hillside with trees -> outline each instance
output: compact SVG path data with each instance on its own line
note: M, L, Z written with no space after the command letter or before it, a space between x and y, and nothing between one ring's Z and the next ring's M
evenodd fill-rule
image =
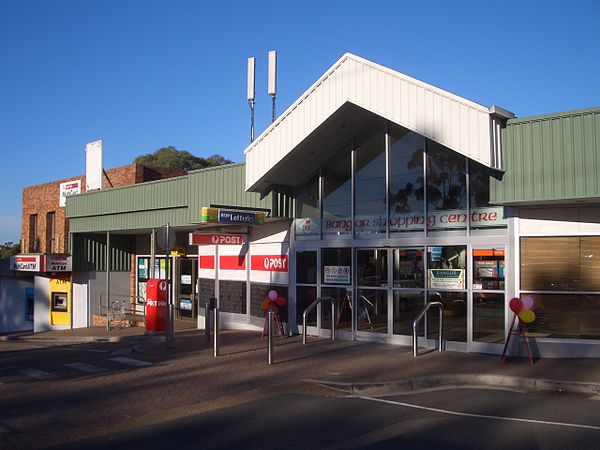
M185 150L178 150L173 146L169 146L158 149L152 153L139 156L133 162L153 167L157 167L175 170L183 170L188 171L223 165L233 163L233 161L226 159L221 155L215 154L207 158L196 156Z

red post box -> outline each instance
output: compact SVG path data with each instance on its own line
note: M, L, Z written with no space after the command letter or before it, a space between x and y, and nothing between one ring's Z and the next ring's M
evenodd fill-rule
M164 331L166 322L166 308L167 304L166 299L166 281L159 279L148 279L146 287L146 327L147 331Z

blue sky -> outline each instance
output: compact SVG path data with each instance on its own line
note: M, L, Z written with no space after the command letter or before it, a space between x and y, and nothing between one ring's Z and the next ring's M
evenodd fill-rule
M243 161L243 150L249 142L249 111L245 96L246 61L249 56L257 57L256 135L270 123L270 99L266 92L267 52L278 50L278 113L283 111L344 53L349 51L487 106L498 104L521 117L600 105L600 2L594 0L552 1L370 1L234 2L127 0L0 0L0 149L3 166L1 182L0 242L20 240L21 194L23 187L85 173L85 143L101 138L104 142L104 167L111 168L131 163L135 157L170 144L203 157L218 153L237 162Z

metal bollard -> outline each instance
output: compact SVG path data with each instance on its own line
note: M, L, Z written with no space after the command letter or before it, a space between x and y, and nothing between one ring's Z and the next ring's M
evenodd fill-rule
M219 355L219 309L215 306L214 313L214 357L220 356Z
M170 349L176 348L174 346L174 323L173 319L174 315L174 305L170 302L167 309L168 313L167 322L168 327L167 328L167 348Z
M207 344L210 343L211 339L210 326L210 320L211 300L207 299L205 303L205 340Z
M268 313L267 325L268 343L268 364L271 365L273 364L274 343L273 336L273 324L274 314L272 310L269 310Z

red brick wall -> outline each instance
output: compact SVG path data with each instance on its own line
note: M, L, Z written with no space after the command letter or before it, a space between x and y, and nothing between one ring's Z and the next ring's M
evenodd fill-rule
M22 253L28 253L30 249L29 223L30 225L30 215L37 214L37 236L39 240L38 253L47 253L47 212L55 212L55 246L54 253L68 253L68 224L65 218L65 208L59 206L60 184L69 181L81 180L81 191L85 193L85 176L81 175L24 188L22 202L22 220L21 233ZM150 181L184 175L184 171L171 171L163 169L149 168L136 163L125 166L106 170L102 180L103 189L141 183L146 181Z

